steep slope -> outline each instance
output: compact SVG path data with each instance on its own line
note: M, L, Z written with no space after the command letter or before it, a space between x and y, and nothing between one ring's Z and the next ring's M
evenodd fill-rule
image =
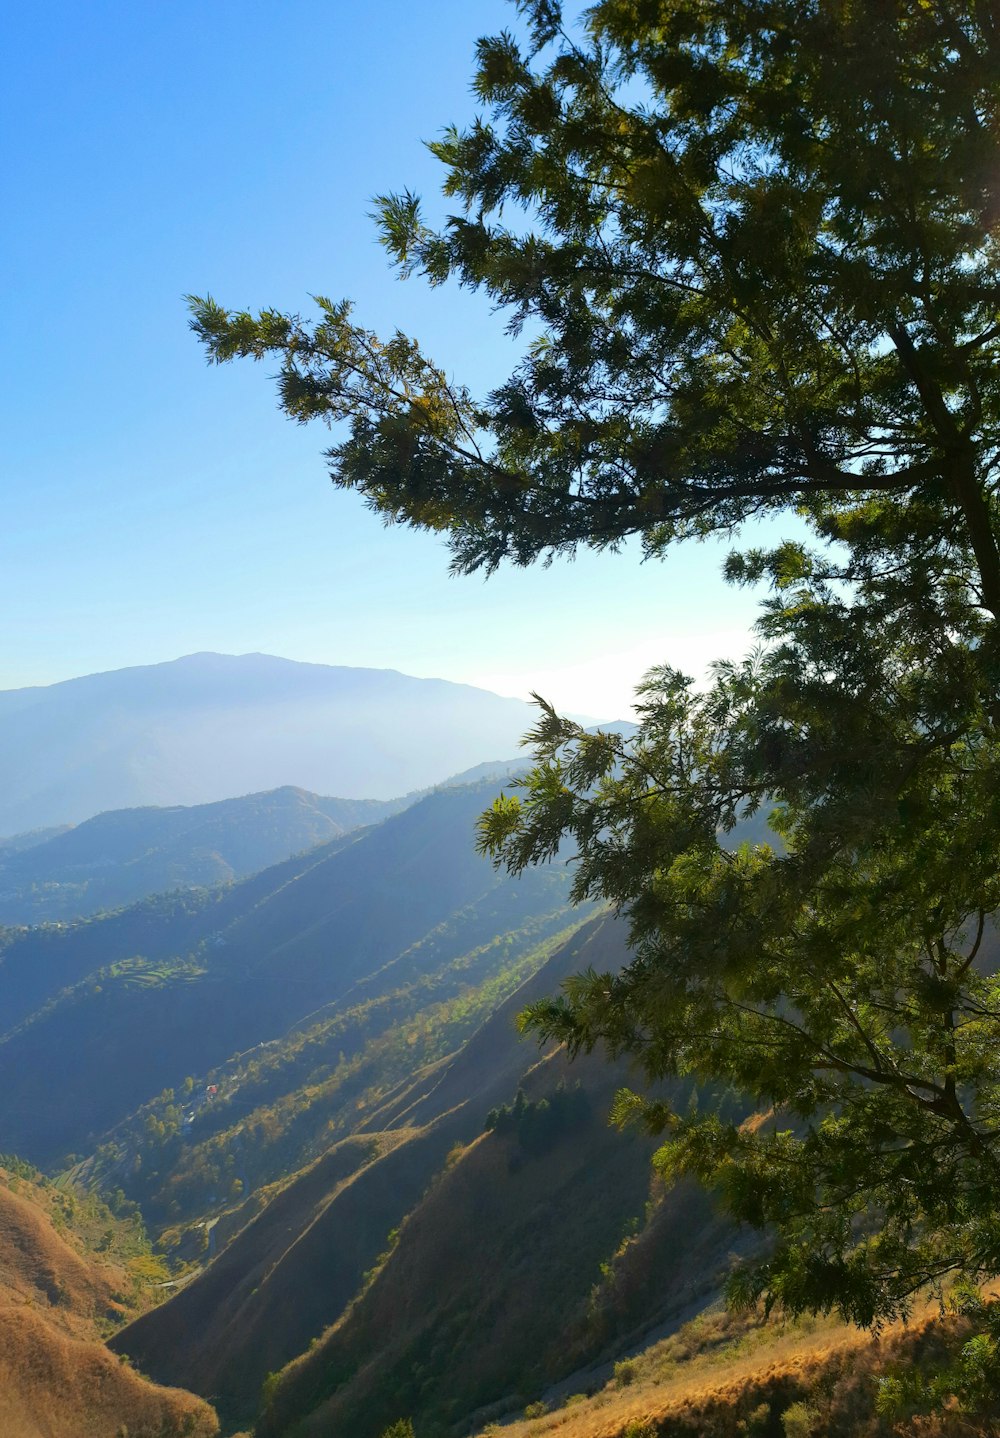
M574 1387L550 1394L538 1416L505 1415L505 1421L472 1428L496 1438L706 1438L922 1438L996 1438L1000 1408L995 1400L978 1412L968 1412L949 1400L934 1414L915 1413L906 1403L880 1410L881 1379L890 1375L929 1375L953 1364L971 1335L970 1323L953 1315L942 1316L939 1303L918 1301L909 1322L889 1324L877 1334L847 1327L833 1317L766 1321L762 1314L732 1315L715 1304L663 1339L646 1345L610 1370L579 1372Z
M128 1369L99 1341L100 1335L136 1306L139 1289L118 1254L108 1255L115 1243L114 1219L104 1213L103 1254L94 1254L81 1239L81 1224L67 1228L66 1216L76 1203L72 1194L45 1192L23 1169L24 1166L0 1167L0 1430L6 1438L101 1438L126 1431L135 1438L210 1438L219 1428L212 1409L191 1394L155 1386Z
M343 1177L346 1156L359 1154L356 1140L340 1145L280 1192L264 1212L226 1248L202 1275L165 1304L114 1337L110 1345L160 1381L192 1385L195 1390L209 1394L230 1420L245 1422L252 1418L264 1378L306 1347L344 1310L387 1242L387 1237L418 1201L460 1134L454 1120L421 1130L366 1136L362 1152L374 1155Z
M606 1125L606 1109L614 1079L597 1063L578 1068L587 1101L554 1133L522 1142L516 1133L480 1135L409 1213L393 1249L373 1281L316 1346L293 1363L270 1396L257 1429L259 1435L348 1433L375 1438L396 1418L411 1414L423 1434L445 1433L484 1406L518 1407L568 1370L567 1327L578 1323L602 1266L616 1251L627 1225L641 1216L649 1191L650 1141L620 1134ZM566 1066L557 1056L527 1078L528 1103L552 1102Z
M649 1195L651 1142L607 1128L607 1102L622 1077L596 1058L568 1069L558 1052L541 1062L515 1031L514 1016L524 1004L585 964L613 966L624 958L620 925L595 919L564 945L448 1059L415 1073L391 1091L360 1104L359 1128L282 1189L192 1284L115 1337L114 1346L162 1381L182 1383L209 1394L232 1421L248 1421L263 1378L308 1348L274 1392L264 1433L303 1421L305 1431L377 1434L403 1412L419 1416L418 1432L433 1433L485 1404L515 1405L607 1344L635 1314L594 1313L592 1295L631 1221L641 1219ZM662 1238L646 1254L673 1254L705 1233L703 1285L713 1291L730 1236L721 1239L706 1199L687 1194L661 1226ZM482 1138L487 1113L512 1101L521 1082L527 1095L519 1124ZM663 1263L659 1304L691 1302L690 1277Z
M211 1438L218 1433L218 1422L210 1406L191 1394L150 1383L125 1366L101 1344L72 1338L52 1327L32 1309L10 1307L0 1297L0 1430L6 1438L104 1438L125 1433L131 1438Z
M38 1205L0 1182L0 1273L6 1298L52 1309L68 1328L79 1328L69 1319L84 1318L92 1323L122 1315L122 1306L120 1297L121 1277L108 1270L97 1270L55 1230L50 1219Z
M386 800L430 785L489 756L513 755L534 714L529 705L468 686L409 677L396 672L304 664L264 655L196 654L168 663L92 675L41 688L0 692L0 835L84 820L101 811L147 805L195 805L292 784L317 793Z
M7 1031L0 1042L0 1079L7 1101L9 1143L40 1163L85 1146L155 1093L211 1068L225 1057L279 1037L306 1014L345 997L359 981L384 971L398 957L458 911L495 895L490 918L492 936L562 908L567 880L561 867L533 872L520 882L499 874L472 849L473 822L494 790L490 784L440 791L382 824L256 877L203 903L181 904L177 924L151 921L149 907L141 905L132 926L127 913L84 924L61 935L44 935L44 957L33 933L9 946L0 969L0 1012ZM155 940L155 952L137 943L146 933ZM451 957L464 952L456 929Z
M200 1255L204 1223L219 1218L212 1240L222 1244L258 1210L264 1191L325 1153L333 1142L368 1125L368 1116L385 1107L388 1094L410 1088L415 1072L432 1073L555 951L564 936L566 914L561 908L534 918L517 930L496 934L497 905L488 898L470 906L352 990L342 1003L330 1004L278 1040L227 1061L180 1093L164 1092L117 1126L75 1172L80 1181L109 1193L119 1189L138 1204L166 1249L185 1259Z
M152 895L180 888L211 886L247 876L298 853L399 812L418 796L390 801L329 799L288 786L277 790L204 805L110 811L30 844L19 835L0 848L0 924L17 925L69 920L130 904Z
M489 1108L513 1096L521 1073L536 1062L535 1052L518 1037L513 1020L520 1007L583 963L605 961L620 953L620 938L601 921L592 921L564 944L482 1024L455 1056L409 1074L390 1091L361 1106L351 1148L340 1143L293 1180L199 1277L168 1302L119 1335L115 1345L162 1380L196 1384L249 1417L265 1374L290 1359L339 1316L385 1244L385 1239L420 1198L454 1144L478 1137ZM347 1185L343 1185L345 1154L365 1154Z

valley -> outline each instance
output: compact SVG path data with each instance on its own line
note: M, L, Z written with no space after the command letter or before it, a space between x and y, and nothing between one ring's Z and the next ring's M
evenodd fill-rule
M481 3L57 4L4 10L4 334L0 692L0 1438L999 1438L1000 1373L1000 0L485 0Z
M763 1254L760 1236L725 1219L712 1195L689 1181L666 1185L652 1167L657 1137L608 1122L617 1091L638 1081L627 1062L530 1042L518 1032L518 1015L579 972L615 973L630 961L624 924L597 903L569 904L573 848L515 878L475 852L475 824L517 765L493 760L398 801L326 800L292 787L188 808L113 810L56 832L17 836L0 855L36 916L0 935L0 1083L5 1096L0 1184L0 1321L9 1329L1 1420L17 1438L37 1438L35 1383L51 1390L53 1438L104 1438L110 1418L142 1438L250 1434L258 1438L379 1438L405 1419L419 1438L483 1435L648 1438L677 1434L795 1438L799 1411L853 1437L897 1431L875 1411L875 1379L851 1380L851 1370L882 1371L872 1341L832 1319L798 1323L725 1313L719 1296L732 1269ZM893 1363L953 1353L963 1327L922 1307L910 1328L892 1329L881 1342ZM734 1101L688 1080L661 1089L680 1112ZM760 814L725 841L730 851L767 838ZM68 917L45 921L48 904Z
M25 836L6 850L7 872L50 897L89 863L109 893L137 892L136 900L77 918L7 927L0 950L0 1077L5 1095L4 1142L27 1171L57 1174L61 1192L104 1205L152 1235L160 1265L139 1312L126 1313L104 1333L112 1351L156 1383L209 1399L227 1433L249 1426L263 1434L337 1426L374 1438L404 1409L431 1436L483 1412L516 1409L635 1331L716 1294L729 1238L702 1197L686 1192L668 1214L651 1190L651 1141L609 1128L606 1111L625 1074L596 1057L570 1066L556 1049L539 1053L517 1034L516 1014L582 966L617 967L626 958L621 927L593 906L568 906L571 854L514 880L475 854L474 824L513 766L493 761L396 804L322 800L291 788L193 808L113 811L51 835ZM663 1263L680 1226L705 1255L706 1275L627 1291L608 1265L631 1233ZM228 869L220 876L194 867L208 848ZM182 881L170 891L152 887L164 873ZM237 864L278 857L238 877Z

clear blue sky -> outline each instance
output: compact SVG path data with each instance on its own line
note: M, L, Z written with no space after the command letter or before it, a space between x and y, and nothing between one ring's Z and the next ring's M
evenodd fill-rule
M292 426L278 414L266 367L208 368L187 326L182 294L211 292L225 304L308 310L310 293L353 297L363 323L409 330L453 373L479 388L504 376L513 352L479 297L397 282L388 269L368 217L373 193L409 186L433 198L441 173L421 142L474 113L469 87L475 36L513 23L513 9L499 0L435 0L435 4L236 0L40 0L6 8L0 26L3 54L0 248L6 293L1 366L0 689L212 649L236 653L258 650L320 662L389 667L524 694L534 686L566 708L608 718L625 710L633 682L649 663L669 661L697 671L709 656L743 649L752 601L720 582L720 547L690 547L664 564L641 564L636 554L596 556L483 579L448 577L446 549L433 538L382 528L355 497L332 489L321 457L326 431Z

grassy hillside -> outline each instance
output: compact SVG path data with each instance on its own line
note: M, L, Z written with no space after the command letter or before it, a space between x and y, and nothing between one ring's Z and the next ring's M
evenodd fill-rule
M199 806L162 808L149 807L105 812L76 826L37 838L34 843L19 843L17 837L0 846L0 924L21 925L70 920L134 903L151 895L182 888L207 887L241 878L358 828L375 823L406 807L409 800L373 801L326 798L289 786L272 791Z
M0 1012L23 1012L32 999L39 1005L0 1039L0 1072L11 1114L9 1142L40 1162L51 1162L67 1151L79 1152L150 1097L212 1068L227 1057L280 1037L293 1023L335 1001L344 1002L358 983L375 977L366 998L393 984L392 963L463 909L479 906L490 938L562 908L567 876L557 865L517 881L498 874L472 850L473 821L494 789L487 784L439 791L355 839L340 840L220 893L173 904L175 922L150 905L75 927L60 935L29 935L8 947L0 973ZM438 945L453 959L468 951L462 924ZM131 947L147 936L153 943Z
M141 954L147 960L167 959L215 944L224 929L314 866L358 839L353 833L271 867L239 883L206 890L188 890L156 895L117 911L66 924L0 930L0 1036L11 1031L41 1007L98 970Z
M75 1339L54 1328L32 1309L10 1307L0 1299L0 1430L6 1438L105 1438L126 1433L132 1438L211 1438L218 1433L218 1422L211 1408L192 1394L155 1385L136 1374L99 1343Z
M411 1061L401 1081L374 1087L355 1115L354 1148L339 1144L272 1196L271 1204L235 1237L203 1274L165 1305L119 1336L117 1343L155 1376L216 1393L242 1416L252 1414L261 1382L269 1371L288 1361L341 1314L386 1244L386 1234L399 1226L441 1169L451 1148L479 1137L489 1108L513 1095L523 1070L535 1062L534 1051L520 1040L512 1020L520 1005L590 957L603 962L621 943L599 920L562 945L503 1003L493 1005L488 1017L457 1053L422 1068ZM368 1154L342 1189L344 1155Z
M317 1345L293 1363L270 1394L257 1429L262 1438L282 1433L323 1434L341 1431L374 1438L395 1418L412 1413L423 1435L445 1434L482 1406L518 1407L568 1370L567 1328L579 1324L602 1268L617 1248L628 1225L641 1217L648 1194L650 1145L607 1128L600 1081L590 1087L589 1101L561 1128L524 1144L515 1133L481 1135L448 1165L404 1222L392 1250L369 1285ZM528 1082L536 1104L552 1096L563 1065L551 1061Z
M376 1084L359 1098L354 1131L289 1183L277 1186L263 1211L241 1228L200 1277L116 1337L114 1345L158 1378L210 1393L233 1421L248 1421L265 1376L305 1351L279 1386L265 1424L306 1421L321 1430L377 1435L401 1410L420 1416L420 1434L438 1432L484 1405L524 1401L607 1345L636 1319L618 1293L619 1251L632 1228L649 1229L650 1142L609 1130L603 1116L620 1077L596 1058L567 1072L559 1054L540 1062L513 1027L518 1008L582 965L608 966L623 958L621 927L597 919L560 947L449 1057L409 1071L395 1084ZM658 1253L676 1256L680 1234L693 1250L696 1233L715 1235L705 1246L702 1287L715 1292L720 1261L718 1226L704 1197L687 1193L660 1235ZM523 1082L522 1118L484 1136L486 1117L500 1105L510 1107ZM691 1302L690 1275L677 1273L669 1286L674 1305ZM560 1100L557 1085L566 1077L585 1086ZM646 1319L657 1304L640 1305Z
M877 1336L847 1327L830 1318L766 1322L760 1314L733 1317L714 1305L670 1335L598 1372L577 1374L578 1387L553 1394L528 1415L509 1415L500 1422L473 1425L475 1434L491 1438L919 1438L995 1438L1000 1409L968 1414L951 1400L935 1414L916 1412L906 1406L879 1411L880 1379L895 1373L930 1373L953 1361L969 1336L967 1324L927 1303L919 1306L909 1325L893 1324Z
M560 1434L564 1438L787 1438L982 1435L996 1431L987 1423L876 1413L877 1377L897 1365L928 1364L958 1350L963 1327L919 1312L909 1329L886 1332L879 1344L830 1320L786 1324L726 1315L717 1306L722 1277L759 1240L733 1231L703 1192L687 1184L665 1193L650 1177L651 1141L610 1130L604 1120L611 1095L624 1076L595 1056L568 1066L559 1051L540 1058L515 1035L512 1017L523 1004L587 964L607 968L624 958L620 925L596 919L560 947L452 1054L361 1092L355 1128L300 1173L258 1194L255 1217L231 1211L232 1238L194 1282L117 1334L112 1344L158 1378L213 1395L227 1423L254 1422L256 1438L377 1438L400 1417L412 1417L419 1438L441 1438L462 1431L518 1438Z
M189 1091L162 1093L110 1133L79 1176L109 1191L119 1188L138 1203L167 1246L190 1258L199 1252L200 1221L192 1248L191 1225L237 1204L250 1215L259 1207L259 1190L302 1168L342 1137L366 1125L391 1092L412 1082L414 1075L452 1054L547 958L557 944L567 915L560 907L507 934L476 943L495 926L494 902L472 905L353 990L347 1002L331 1005L281 1038L217 1067ZM216 1232L220 1242L238 1220L230 1215ZM453 959L454 947L477 944ZM210 1101L204 1100L209 1085L218 1091Z
M194 1395L152 1385L111 1354L99 1339L152 1301L152 1283L162 1275L134 1219L118 1219L91 1196L56 1188L20 1160L0 1159L0 1430L6 1438L99 1438L126 1432L134 1438L211 1438L219 1428L213 1411Z
M129 1207L116 1215L95 1195L64 1184L53 1184L25 1161L0 1154L0 1283L7 1298L45 1310L59 1326L75 1336L107 1335L157 1302L155 1284L166 1277L165 1265L154 1256L137 1213Z

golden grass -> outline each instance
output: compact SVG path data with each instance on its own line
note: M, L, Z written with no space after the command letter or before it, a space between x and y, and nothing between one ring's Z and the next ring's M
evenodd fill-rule
M43 1183L27 1171L0 1170L0 1435L4 1438L188 1438L210 1438L219 1431L215 1413L206 1403L187 1392L155 1386L110 1352L99 1339L144 1306L149 1276L138 1271L150 1263L139 1234L119 1233L110 1214L84 1197Z
M928 1303L905 1325L893 1325L878 1338L829 1318L782 1324L735 1319L719 1311L703 1315L673 1336L618 1366L618 1376L593 1395L574 1395L561 1407L540 1417L489 1426L479 1432L507 1438L623 1438L630 1433L655 1433L658 1438L738 1438L749 1433L781 1432L780 1419L792 1404L804 1402L813 1412L813 1434L873 1438L877 1434L918 1435L927 1438L949 1435L996 1435L1000 1430L993 1418L977 1424L952 1411L932 1418L879 1419L874 1412L877 1374L888 1366L907 1367L931 1352L942 1353L954 1345L960 1328Z
M215 1438L219 1425L212 1408L192 1394L150 1384L99 1343L75 1339L57 1330L43 1314L26 1305L17 1308L0 1304L0 1431L4 1438L110 1438L127 1432L128 1438Z

